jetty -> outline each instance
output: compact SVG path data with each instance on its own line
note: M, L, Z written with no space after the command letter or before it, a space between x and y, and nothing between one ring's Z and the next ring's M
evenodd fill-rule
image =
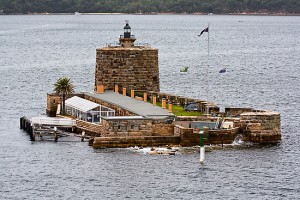
M68 118L48 117L33 117L29 119L24 116L20 118L20 128L22 129L29 134L31 140L34 141L36 140L36 137L42 138L45 137L51 137L56 141L57 141L59 137L65 136L68 134L65 134L63 130L72 129L76 126L76 121L72 119Z

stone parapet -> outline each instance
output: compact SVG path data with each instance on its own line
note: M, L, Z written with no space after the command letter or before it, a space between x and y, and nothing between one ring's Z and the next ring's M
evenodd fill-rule
M149 98L151 99L155 96L157 101L161 103L162 99L166 99L166 102L172 103L174 105L179 105L183 106L190 103L197 103L199 107L199 111L202 112L207 112L207 106L209 106L209 113L219 113L219 107L215 104L211 102L208 102L204 100L186 97L181 96L172 94L154 91L149 91L148 94L149 94Z
M235 117L239 117L240 115L241 114L245 112L253 112L254 109L252 108L246 108L230 107L226 107L225 110L226 116Z
M281 122L280 117L280 113L276 112L268 111L264 111L266 112L250 112L242 113L241 116L241 122L248 123L250 122L255 123L260 123L263 130L271 130L275 128L281 129L280 128L280 124Z

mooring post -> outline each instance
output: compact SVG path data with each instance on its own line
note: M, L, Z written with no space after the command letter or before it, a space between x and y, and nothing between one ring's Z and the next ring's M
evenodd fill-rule
M82 131L82 136L81 141L84 142L85 131Z
M222 146L223 149L224 140L223 142L223 131L221 134Z
M23 123L22 125L23 121L23 117L21 117L20 120L20 129L23 129Z
M55 125L54 130L54 141L57 142L58 141L57 128Z
M26 119L25 128L26 131L29 135L29 123Z
M30 125L29 129L29 133L31 141L35 141L35 135L33 131L33 127Z

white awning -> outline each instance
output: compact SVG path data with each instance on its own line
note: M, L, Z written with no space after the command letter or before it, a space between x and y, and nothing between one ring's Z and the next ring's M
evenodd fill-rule
M91 101L81 98L77 96L75 96L70 98L65 101L65 105L81 111L83 112L87 112L91 110L100 106L100 105Z

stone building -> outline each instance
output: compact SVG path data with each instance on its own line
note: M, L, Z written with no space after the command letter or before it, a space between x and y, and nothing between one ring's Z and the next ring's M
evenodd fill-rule
M158 53L158 49L152 48L148 45L135 45L134 43L136 39L131 33L131 28L127 22L124 28L124 34L119 37L119 45L106 45L108 46L96 50L95 84L95 91L98 85L99 87L103 85L105 90L114 90L116 84L118 88L121 92L123 88L127 88L127 91L133 90L138 91L153 91L157 92L160 90L159 83Z

